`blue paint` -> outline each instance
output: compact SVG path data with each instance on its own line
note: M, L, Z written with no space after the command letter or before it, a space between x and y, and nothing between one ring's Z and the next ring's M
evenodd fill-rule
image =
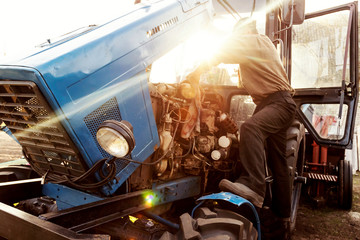
M258 238L259 240L261 239L261 235L260 220L256 210L252 203L245 199L239 196L232 193L226 192L219 192L221 193L216 193L209 195L204 196L199 198L198 201L213 200L221 200L226 201L235 205L239 207L242 206L246 206L250 207L255 217L256 221L257 228L258 234Z
M187 177L163 183L154 184L152 189L149 189L149 195L153 195L154 201L152 202L152 206L159 205L199 195L201 190L201 181L200 177L196 176ZM59 210L61 210L94 202L99 201L105 199L101 197L91 194L84 192L59 184L48 183L43 185L42 193L47 196L51 197L55 199ZM144 203L145 201L145 195L144 197Z
M83 205L88 203L95 202L101 200L103 200L103 198L90 194L77 190L62 185L50 183L48 183L43 185L42 192L44 195L49 196L55 199L57 204L58 209L61 210L77 206Z
M52 44L35 54L21 60L10 66L0 66L0 79L25 80L35 82L56 114L85 161L88 168L92 167L96 162L104 157L99 149L93 132L90 131L84 120L88 116L111 99L116 99L120 118L129 121L133 126L136 145L131 155L132 160L143 161L151 155L159 142L156 124L153 113L147 82L146 67L187 38L190 34L201 29L210 21L212 13L210 2L206 0L202 0L199 4L195 1L160 0L154 3L146 5L142 4L135 5L133 10L122 16L110 22L79 35ZM102 189L104 194L111 195L118 189L135 170L140 165L129 163L117 172L117 180ZM191 11L184 12L182 7L185 3ZM101 123L96 123L95 128Z
M179 200L191 197L198 196L201 191L201 178L197 176L190 176L182 178L163 183L154 183L152 189L154 196L156 200L155 203L158 204L162 204Z
M17 139L12 133L8 127L5 126L0 129L3 131L8 135L19 144L19 141Z

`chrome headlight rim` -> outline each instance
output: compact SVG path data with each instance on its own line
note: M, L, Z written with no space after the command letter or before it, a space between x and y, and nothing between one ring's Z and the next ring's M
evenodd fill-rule
M102 129L106 128L110 129L114 131L124 138L128 145L128 153L123 156L117 156L112 153L109 152L107 147L102 145L100 140L99 142L98 138L97 136L97 140L100 146L109 154L113 156L121 158L131 153L135 146L135 140L133 132L133 128L130 122L129 122L125 120L118 121L114 120L107 120L100 124L98 128L97 133L98 135L99 130Z

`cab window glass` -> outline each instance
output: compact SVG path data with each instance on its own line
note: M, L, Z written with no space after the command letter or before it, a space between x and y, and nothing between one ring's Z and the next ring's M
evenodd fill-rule
M346 122L346 118L348 111L348 105L343 105L342 117L339 120L338 116L340 104L302 104L301 109L303 113L314 128L319 136L324 139L335 140L339 140L343 138L345 130Z
M340 87L342 79L346 40L349 15L349 11L342 11L305 20L304 24L293 26L292 41L292 86L295 88L308 88L331 87ZM348 58L347 63L345 81L349 84L349 76L350 70Z

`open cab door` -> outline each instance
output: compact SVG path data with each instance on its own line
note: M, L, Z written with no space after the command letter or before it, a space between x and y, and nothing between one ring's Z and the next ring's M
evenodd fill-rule
M355 2L305 15L305 20L301 25L292 25L291 38L291 45L287 48L291 61L287 62L289 76L291 75L291 84L296 90L294 98L298 106L298 114L309 132L317 143L317 144L341 148L351 148L354 129L358 96L358 21L357 2ZM288 33L287 40L290 38Z

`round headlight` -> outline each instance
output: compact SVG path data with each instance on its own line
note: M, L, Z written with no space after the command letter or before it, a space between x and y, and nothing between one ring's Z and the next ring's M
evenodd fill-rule
M135 145L135 140L134 138L132 125L128 122L124 120L120 121L110 120L105 120L99 127L96 136L98 142L101 147L108 153L113 156L121 158L129 154L133 149Z

